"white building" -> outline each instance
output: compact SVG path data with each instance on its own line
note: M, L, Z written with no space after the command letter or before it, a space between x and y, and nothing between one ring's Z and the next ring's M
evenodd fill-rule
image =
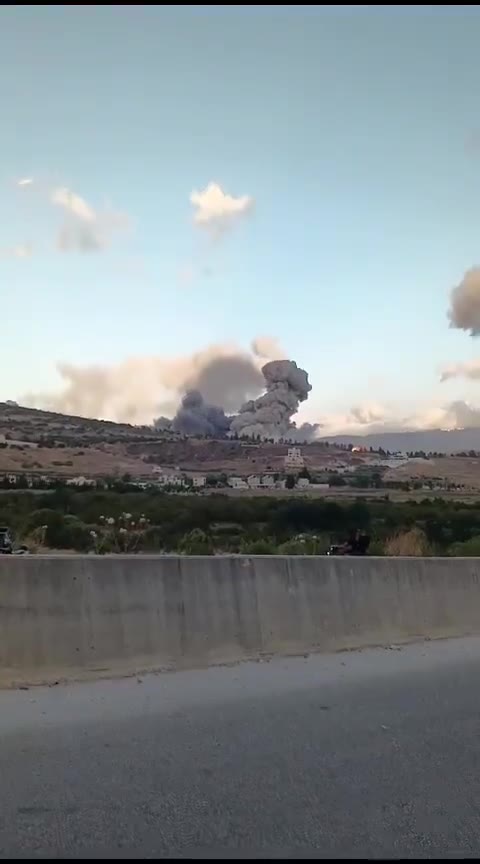
M275 488L275 481L273 476L271 475L263 475L261 479L261 486L264 488Z
M247 484L249 488L260 488L261 484L261 477L257 475L250 475L247 479Z
M163 473L157 477L157 481L156 481L159 486L173 486L179 488L186 487L186 481L184 477L178 474L173 473L171 474L167 474Z
M206 483L206 476L202 475L195 475L193 476L192 477L192 484L194 488L201 488L205 487Z
M308 488L310 484L309 479L305 477L300 477L297 479L296 486L297 488L302 489Z
M78 476L66 480L66 485L74 486L96 486L96 480L91 478L87 478L83 476Z
M284 458L284 464L286 468L296 468L300 469L304 467L304 458L301 451L299 447L292 447L288 449L287 454Z
M248 487L247 483L243 478L236 476L230 476L227 481L229 486L234 489L247 489Z

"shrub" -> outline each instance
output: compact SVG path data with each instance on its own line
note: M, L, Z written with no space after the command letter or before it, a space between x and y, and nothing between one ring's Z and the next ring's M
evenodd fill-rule
M241 544L241 554L262 555L270 555L277 554L277 549L273 540L267 539L256 539L258 540L248 541Z
M453 543L449 550L449 554L454 556L465 557L480 557L480 535L476 535L465 541Z
M432 554L431 548L423 531L415 527L407 531L397 533L386 541L385 546L385 555L399 557L405 556L412 557L424 557Z
M179 553L187 555L211 555L214 553L214 549L211 540L203 530L196 528L184 535L181 539L178 545Z

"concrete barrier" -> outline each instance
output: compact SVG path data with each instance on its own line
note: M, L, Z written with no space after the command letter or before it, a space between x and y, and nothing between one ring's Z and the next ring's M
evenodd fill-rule
M92 675L124 674L154 668L181 668L239 660L264 654L326 651L480 632L480 559L283 557L279 556L229 557L98 556L13 557L1 556L0 561L0 683L45 680Z

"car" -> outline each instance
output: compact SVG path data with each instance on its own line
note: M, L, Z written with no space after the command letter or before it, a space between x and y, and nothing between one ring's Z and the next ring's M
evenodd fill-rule
M9 527L0 527L0 554L12 554L13 550L13 539Z

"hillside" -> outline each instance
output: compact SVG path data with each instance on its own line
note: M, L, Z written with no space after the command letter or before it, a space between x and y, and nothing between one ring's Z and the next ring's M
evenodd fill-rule
M140 481L153 480L160 470L185 473L189 475L212 475L242 476L286 473L285 460L289 444L187 438L168 431L64 415L0 403L0 475L15 474L64 479L78 477L93 478L130 476ZM460 483L464 489L480 489L480 458L456 456L423 460L386 460L370 452L349 452L339 447L348 443L363 447L381 448L385 450L450 452L480 450L480 430L470 429L447 432L382 433L365 436L340 436L300 446L306 467L313 474L325 478L332 473L351 473L359 468L368 471L386 471L385 479L389 481L431 483L437 488Z
M19 406L14 403L0 403L0 436L6 436L12 439L49 446L56 446L60 444L71 446L91 445L97 443L113 443L175 437L175 433L158 429L153 433L151 427L133 425L67 415Z
M282 471L288 444L254 443L235 440L215 440L186 438L168 431L58 414L0 402L0 440L5 442L0 448L0 472L12 472L41 473L65 477L78 475L95 477L128 473L142 479L152 476L156 466L195 473L222 473L243 475ZM302 448L307 466L315 470L326 470L336 455L354 465L358 458L316 441Z

